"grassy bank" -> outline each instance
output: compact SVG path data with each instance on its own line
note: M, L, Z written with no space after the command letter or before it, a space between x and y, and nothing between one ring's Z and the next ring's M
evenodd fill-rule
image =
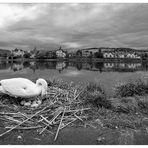
M56 140L60 131L64 128L73 126L90 127L95 128L100 131L100 135L98 135L98 144L110 144L115 141L119 144L132 144L134 137L134 133L140 130L147 132L148 118L148 84L140 80L133 82L126 83L118 85L115 89L115 93L113 97L108 97L106 93L104 88L100 85L92 83L86 84L81 84L67 83L60 80L48 80L48 93L45 97L41 98L42 97L32 98L33 99L38 99L42 100L42 104L36 108L32 108L25 106L21 106L20 102L22 98L11 98L5 95L1 95L0 104L0 117L3 122L3 125L5 129L4 133L0 134L0 138L13 130L37 130L39 134L47 133L55 135L53 140Z

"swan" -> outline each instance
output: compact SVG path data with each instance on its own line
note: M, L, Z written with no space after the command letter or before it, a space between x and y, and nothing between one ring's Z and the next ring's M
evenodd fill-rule
M47 94L47 90L48 86L46 81L44 79L40 78L36 81L36 84L31 81L31 80L24 78L13 78L9 79L4 79L0 81L0 92L11 96L18 97L26 98L38 96L38 95L45 96L43 95Z

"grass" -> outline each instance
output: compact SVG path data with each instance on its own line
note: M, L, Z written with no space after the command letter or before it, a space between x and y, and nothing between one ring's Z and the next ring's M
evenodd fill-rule
M131 144L135 130L144 129L147 127L143 124L144 120L148 118L148 85L140 80L119 85L115 89L115 95L112 97L107 96L105 90L101 84L90 83L86 85L81 83L77 84L77 85L72 82L71 83L67 83L61 80L47 80L49 88L48 91L48 95L43 98L39 98L43 100L42 105L36 109L32 109L21 106L19 106L19 102L15 102L13 97L13 99L8 96L1 96L0 109L4 111L0 113L0 118L4 119L5 127L10 129L10 131L16 129L24 129L22 130L31 129L40 129L40 134L50 129L50 133L51 132L56 135L54 140L58 137L58 133L65 127L74 125L77 126L81 125L82 126L88 125L94 127L103 131L103 129L111 129L120 133L118 141L119 144ZM50 122L50 128L48 126ZM42 110L45 108L44 112ZM29 117L31 119L26 119Z
M103 128L112 129L115 131L119 132L118 143L119 144L133 144L134 140L134 135L137 130L142 130L146 131L146 128L144 124L145 117L147 120L148 114L148 88L147 84L146 84L140 80L139 80L134 83L127 83L123 85L121 85L116 88L115 94L112 98L106 95L105 91L101 85L93 84L94 83L89 84L85 93L84 94L84 98L87 98L86 99L85 103L90 105L91 109L89 119L92 124L97 126L99 129L103 130ZM105 139L109 139L108 136L109 132L108 134L102 135L102 137L105 136ZM109 140L104 142L110 144ZM99 139L101 139L100 136Z
M88 84L85 94L84 98L86 98L84 102L90 104L94 107L103 108L109 109L115 112L128 113L148 113L148 84L144 83L142 80L138 80L134 82L124 83L123 85L123 83L115 87L115 95L112 97L107 96L103 87L99 84L99 85L92 83Z
M148 94L148 83L146 83L140 79L139 79L134 82L130 82L118 84L115 88L115 97L128 97L137 95L139 96L143 96L147 94Z
M91 104L95 107L99 107L104 108L102 107L106 108L110 108L111 106L110 102L107 98L107 96L104 88L100 85L93 83L89 83L86 88L83 98L85 98L84 102L87 104Z

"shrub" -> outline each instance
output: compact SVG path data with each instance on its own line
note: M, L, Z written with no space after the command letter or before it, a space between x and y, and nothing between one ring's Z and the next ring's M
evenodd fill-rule
M111 104L109 100L108 101L107 96L102 86L98 84L94 83L89 83L86 89L86 93L85 93L87 100L86 98L85 103L91 104L95 107L99 107L103 108L101 107L107 108L111 108Z
M135 82L122 83L115 87L115 96L118 97L116 96L124 97L128 97L136 95L141 96L148 94L148 84L142 81L142 80L138 80Z

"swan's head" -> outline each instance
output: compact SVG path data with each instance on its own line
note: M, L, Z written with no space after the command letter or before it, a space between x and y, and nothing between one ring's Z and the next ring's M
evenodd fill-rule
M39 79L36 81L36 85L41 89L41 96L43 96L47 94L47 90L48 86L47 82L43 79L39 78L41 79Z

